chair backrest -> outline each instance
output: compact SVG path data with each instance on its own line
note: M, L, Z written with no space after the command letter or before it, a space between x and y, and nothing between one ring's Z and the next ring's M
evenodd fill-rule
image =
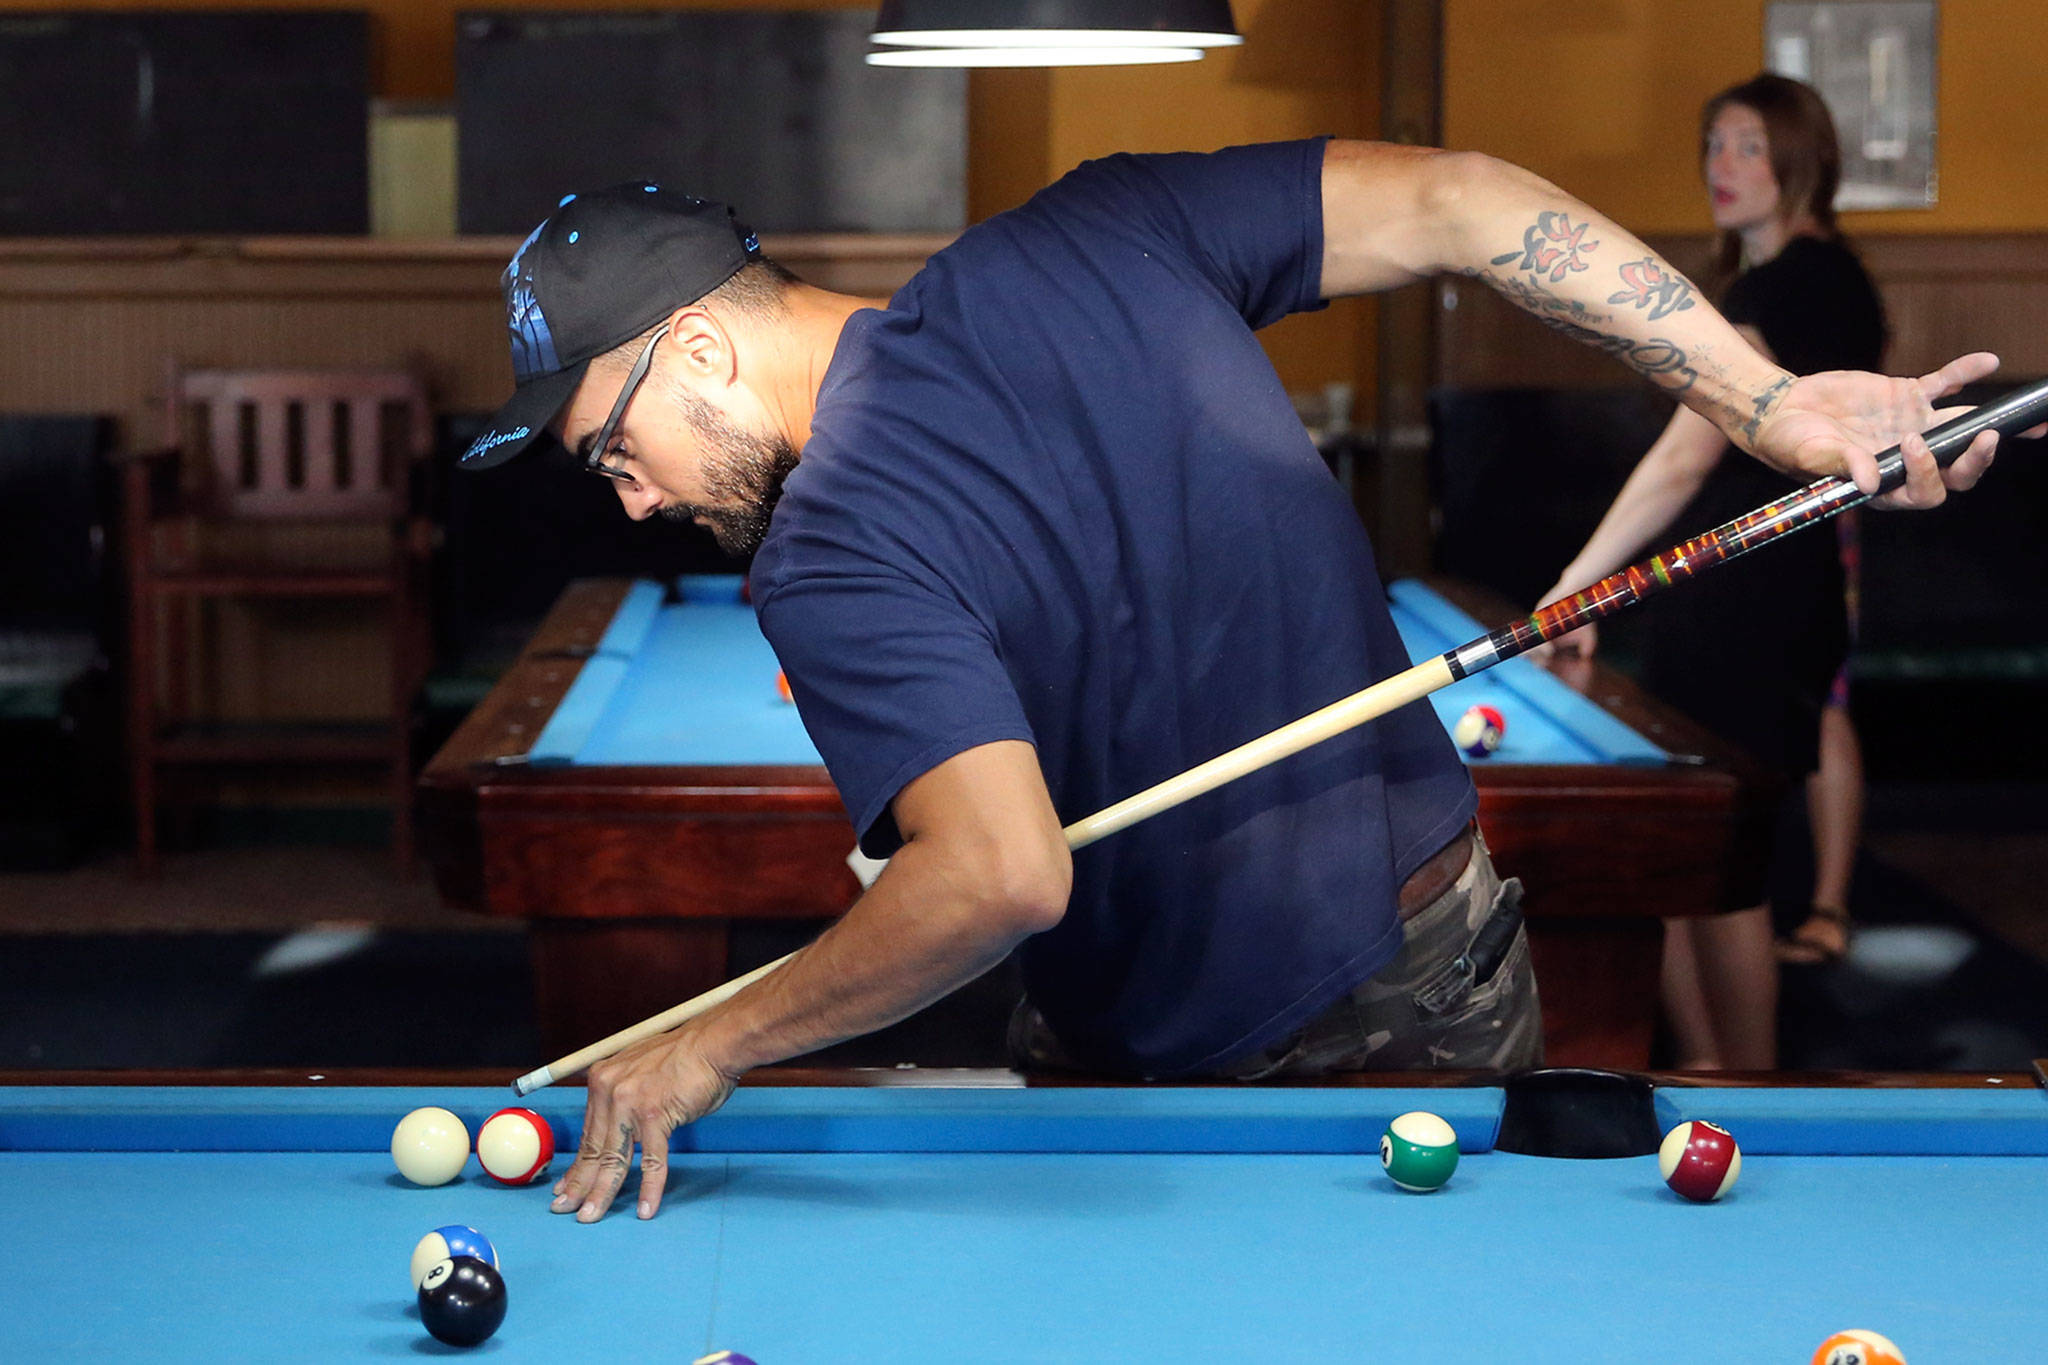
M210 512L222 516L273 519L341 519L399 515L409 506L414 466L432 453L431 418L422 382L409 372L360 370L174 371L169 388L169 436L205 478L195 493Z

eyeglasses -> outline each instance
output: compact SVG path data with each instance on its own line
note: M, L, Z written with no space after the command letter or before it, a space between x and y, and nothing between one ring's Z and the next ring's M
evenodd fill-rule
M620 394L584 461L584 468L615 481L629 483L637 482L634 476L620 467L605 462L614 433L634 395L650 368L655 347L666 334L667 328L663 327L652 336L630 370Z

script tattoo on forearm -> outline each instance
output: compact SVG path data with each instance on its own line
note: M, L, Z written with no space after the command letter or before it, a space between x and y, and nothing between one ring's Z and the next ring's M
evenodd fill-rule
M1466 269L1463 274L1483 280L1546 327L1621 361L1662 389L1676 394L1687 391L1699 377L1693 357L1679 343L1663 338L1640 340L1615 334L1610 328L1611 316L1590 309L1583 301L1561 298L1535 279L1500 274L1490 269Z

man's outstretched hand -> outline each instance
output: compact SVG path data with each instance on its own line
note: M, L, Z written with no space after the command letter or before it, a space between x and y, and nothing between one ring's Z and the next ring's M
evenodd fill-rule
M1824 372L1795 379L1772 411L1759 422L1749 446L1758 458L1800 481L1845 474L1867 493L1878 488L1877 456L1897 443L1905 459L1907 479L1903 486L1874 501L1875 506L1924 509L1941 503L1949 490L1970 489L1990 465L1998 441L1996 432L1983 432L1945 471L1935 460L1919 433L1968 409L1937 410L1935 403L1995 371L1999 360L1989 353L1972 353L1915 380L1850 371Z
M715 1111L731 1096L737 1082L704 1056L697 1033L687 1025L642 1041L593 1066L589 1071L585 1122L576 1160L554 1189L553 1213L575 1213L579 1222L594 1223L606 1214L628 1177L635 1143L640 1147L641 1180L637 1206L640 1219L652 1218L659 1206L668 1180L669 1135L677 1128Z

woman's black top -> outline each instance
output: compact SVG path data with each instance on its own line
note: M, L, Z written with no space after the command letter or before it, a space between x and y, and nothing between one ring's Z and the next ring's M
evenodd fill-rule
M1794 776L1813 771L1817 763L1818 719L1849 645L1844 583L1836 536L1831 527L1813 527L1712 571L1646 612L1645 681L1652 690L1722 736ZM1873 283L1853 253L1839 242L1799 236L1771 260L1736 278L1720 307L1731 322L1756 328L1780 364L1797 375L1839 369L1878 370L1887 340L1882 306ZM1798 485L1730 445L1664 540L1675 544L1793 491Z

